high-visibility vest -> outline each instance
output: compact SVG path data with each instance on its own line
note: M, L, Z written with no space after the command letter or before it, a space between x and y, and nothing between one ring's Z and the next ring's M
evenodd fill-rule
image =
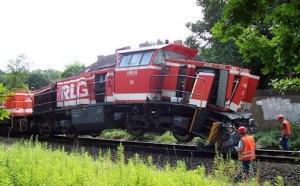
M289 121L285 120L284 119L281 123L281 130L282 136L286 135L290 135L291 134L291 130ZM287 125L286 126L285 130L284 128L283 130L283 124Z
M255 144L254 138L251 136L248 135L241 138L242 139L244 144L244 148L242 150L240 159L243 161L253 160L256 157L255 152L256 145Z

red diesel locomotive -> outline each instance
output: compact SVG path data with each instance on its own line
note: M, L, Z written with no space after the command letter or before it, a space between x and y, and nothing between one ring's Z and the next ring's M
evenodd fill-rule
M30 94L30 99L34 100L33 112L27 115L20 125L20 131L26 130L33 133L37 133L41 136L48 137L55 134L64 134L72 139L80 135L98 136L104 129L123 129L134 135L139 136L149 132L160 134L170 130L178 141L188 142L195 137L207 139L213 143L217 143L219 147L229 147L237 145L239 138L236 132L237 128L242 125L248 128L248 131L252 131L256 125L248 111L254 96L259 80L258 76L251 75L249 70L229 65L201 62L192 60L199 52L181 45L173 44L163 44L153 46L149 46L133 49L117 50L116 65L106 68L104 67L94 71L82 73L72 77L55 82ZM11 124L10 128L16 127Z
M33 109L33 103L34 91L20 90L16 91L14 91L13 95L9 95L5 102L2 102L0 106L1 109L4 109L10 112L10 118L8 119L6 118L2 120L0 120L0 131L11 134L9 133L15 133L26 132L30 129L28 127L27 116L32 115Z

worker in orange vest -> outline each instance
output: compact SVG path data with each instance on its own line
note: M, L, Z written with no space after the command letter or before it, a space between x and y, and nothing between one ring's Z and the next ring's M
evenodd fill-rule
M282 146L284 150L289 151L289 139L291 134L291 130L290 123L289 121L284 119L284 115L280 114L279 114L277 118L277 119L280 123L281 137L280 143Z
M237 131L241 139L240 140L237 148L237 152L238 152L240 156L240 161L241 159L244 170L244 172L248 178L249 174L249 171L251 163L255 158L256 157L255 152L256 145L253 137L247 134L247 130L246 127L242 126L238 128L238 131ZM254 174L253 175L254 177Z

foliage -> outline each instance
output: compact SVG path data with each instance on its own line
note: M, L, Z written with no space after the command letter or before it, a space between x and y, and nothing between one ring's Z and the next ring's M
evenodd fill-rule
M7 72L0 70L0 82L10 90L17 90L40 89L41 87L49 85L51 83L60 79L60 73L62 72L52 69L42 70L38 69L38 70L29 71L30 64L26 59L28 58L24 54L17 56L15 60L10 60L7 66Z
M291 123L291 127L292 133L290 137L290 149L293 150L299 150L300 148L300 123Z
M173 168L168 164L163 167L156 167L153 163L152 157L148 157L145 161L136 154L133 158L129 158L125 161L123 146L118 147L117 157L114 162L110 150L105 153L99 152L99 156L94 158L87 153L84 149L70 153L65 152L64 148L53 148L45 143L27 141L17 143L7 146L0 144L0 185L90 185L163 185L200 185L232 185L231 183L217 178L207 177L205 173L205 166L200 166L193 170L187 170L185 162L179 160Z
M77 74L79 72L86 67L85 66L85 65L77 61L74 61L73 63L65 65L65 70L62 72L61 77L62 78L67 78Z
M232 65L244 68L250 69L251 73L260 77L259 89L270 89L271 87L270 83L272 78L276 77L275 73L271 73L267 75L262 75L261 68L262 64L259 58L255 57L252 57L249 63L246 62L240 53L237 44L232 40L226 40L226 42L222 42L220 38L216 37L213 37L212 30L213 26L220 21L222 17L222 13L225 9L227 1L221 0L197 0L197 5L202 6L202 13L204 16L202 21L198 20L195 24L190 22L186 24L186 27L190 29L193 34L186 39L185 44L191 47L191 48L198 49L202 59L207 62L214 62L224 64ZM259 26L259 31L263 33L266 31L263 24Z
M257 147L257 148L270 149L280 149L279 140L278 140L281 135L280 132L280 130L270 130L272 131L264 132L258 132L254 134L253 135L255 139Z
M5 77L6 73L0 69L0 81L5 87L5 84L3 84L4 82Z
M104 130L102 134L99 136L106 139L118 139L129 140L131 139L131 135L128 133L120 129L115 129L117 130L111 129L106 129L108 130Z
M216 22L220 21L223 10L225 5L225 1L221 0L197 0L197 5L202 7L203 21L198 20L195 24L190 22L186 24L186 27L191 30L193 34L186 39L185 43L191 47L195 49L199 49L202 59L207 62L214 62L218 63L236 65L241 66L242 59L234 42L230 41L225 43L221 43L218 39L212 37L211 29Z
M27 81L29 73L30 62L26 61L26 57L23 53L22 55L17 56L17 58L13 60L10 60L7 66L7 71L4 82L6 83L6 88L9 90L28 90Z
M106 129L108 130L104 130L100 137L107 139L118 139L127 140L146 141L153 141L165 143L176 143L176 139L168 132L165 133L160 136L152 134L145 134L141 136L134 136L123 130L119 129Z
M174 144L178 144L179 143L174 137L170 131L166 132L161 135L151 134L145 134L141 136L134 136L130 134L124 130L118 129L106 129L108 130L104 130L100 136L100 138L109 139L116 139L129 140L134 141L132 140L139 141L154 141L160 143ZM192 142L187 143L193 145L201 143L202 144L208 144L208 141L204 139L199 138L196 138L191 141Z
M153 135L153 140L160 143L165 143L176 144L177 142L177 141L174 137L171 132L166 132L161 135Z
M256 141L256 146L257 144L258 148L271 149L282 149L282 148L279 143L279 137L281 136L280 131L280 129L276 130L272 130L265 132L258 132L252 135L254 136ZM295 150L300 149L300 124L298 123L291 123L291 129L292 133L290 137L289 143L290 147L291 150Z
M40 88L48 85L51 83L60 79L60 71L59 71L52 69L49 69L45 70L35 70L29 73L28 81L28 85L30 89L36 89L34 90L40 89Z
M229 0L225 8L221 21L214 25L212 31L215 38L220 38L224 43L230 40L234 40L245 60L249 62L254 57L259 58L263 64L262 69L262 73L265 74L275 73L286 81L276 81L275 88L290 88L292 89L300 86L299 81L292 81L292 78L299 77L300 71L300 62L299 64L300 54L299 48L300 42L300 10L300 1L294 0L255 0L251 1L245 0ZM296 86L285 86L285 84L290 81Z
M3 86L0 82L0 103L5 102L5 101L7 98L6 96L10 94L4 86L3 88ZM9 118L9 113L8 111L3 109L1 104L0 106L0 120L3 120L5 118Z
M223 154L222 154L217 151L217 149L215 150L216 154L214 160L213 166L211 171L210 174L212 177L224 182L235 182L240 180L235 180L235 176L237 175L241 175L242 180L246 180L247 182L251 181L251 185L258 185L257 181L260 175L259 165L259 161L257 167L253 167L254 161L251 165L250 170L251 171L255 172L255 179L253 178L249 179L243 172L243 168L241 162L242 161L235 162L232 158L230 153L225 155L227 156L225 158Z
M296 77L292 79L287 78L283 79L273 79L271 83L275 89L281 90L280 91L283 95L285 91L290 90L300 90L300 78Z
M235 165L234 161L231 159L224 159L223 155L217 152L217 153L214 159L214 162L211 173L209 173L213 176L217 176L221 175L223 176L219 177L221 180L228 181L240 172L236 170L239 168L241 170L237 165Z

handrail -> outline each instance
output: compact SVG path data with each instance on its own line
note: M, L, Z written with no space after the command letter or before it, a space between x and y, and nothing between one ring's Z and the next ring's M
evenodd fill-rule
M93 88L93 92L89 91L89 104L78 104L79 99L80 101L81 96L78 96L78 94L74 95L77 97L71 98L76 101L76 104L69 107L71 107L79 105L89 105L93 103L91 101L93 97L98 96L105 95L113 93L114 88L112 85L112 81L111 79L107 79L109 80L95 81L97 82L87 83L88 90L89 88ZM52 90L50 86L49 89L51 91L44 91L41 93L37 93L33 96L38 96L49 95L50 99L50 101L45 102L41 103L34 102L34 107L37 107L45 105L50 105L54 103L57 105L57 99L54 100L56 101L51 101L51 97L54 93L55 96L57 96L57 89L53 90ZM105 82L105 87L107 87L107 85L112 88L108 91L107 89L104 90L107 90L103 93L95 93L95 85L98 83L102 83ZM63 89L65 90L78 89L76 88L80 87L78 85L76 86ZM107 96L103 97L105 98L104 102L107 102ZM64 102L67 100L61 100L63 103L64 105ZM93 93L93 94L90 93L94 92ZM51 109L51 106L50 107Z
M178 95L178 93L195 95L198 96L203 97L205 85L205 80L204 78L200 78L192 76L182 75L173 74L169 75L162 75L154 74L150 76L149 90L150 90L158 92L169 91L176 92L177 95ZM203 81L202 89L201 94L195 93L193 93L193 89L191 92L183 90L180 89L180 83L177 83L177 89L163 89L164 87L164 79L169 77L170 78L177 78L179 81L181 77L185 78L190 78L194 79L194 83L197 80ZM161 86L157 88L154 89L151 83L154 82L152 78L156 78L156 85L159 84L161 84ZM200 108L202 104L202 97L200 100ZM176 96L176 97L178 101L179 96L178 96ZM160 81L162 82L157 82Z

